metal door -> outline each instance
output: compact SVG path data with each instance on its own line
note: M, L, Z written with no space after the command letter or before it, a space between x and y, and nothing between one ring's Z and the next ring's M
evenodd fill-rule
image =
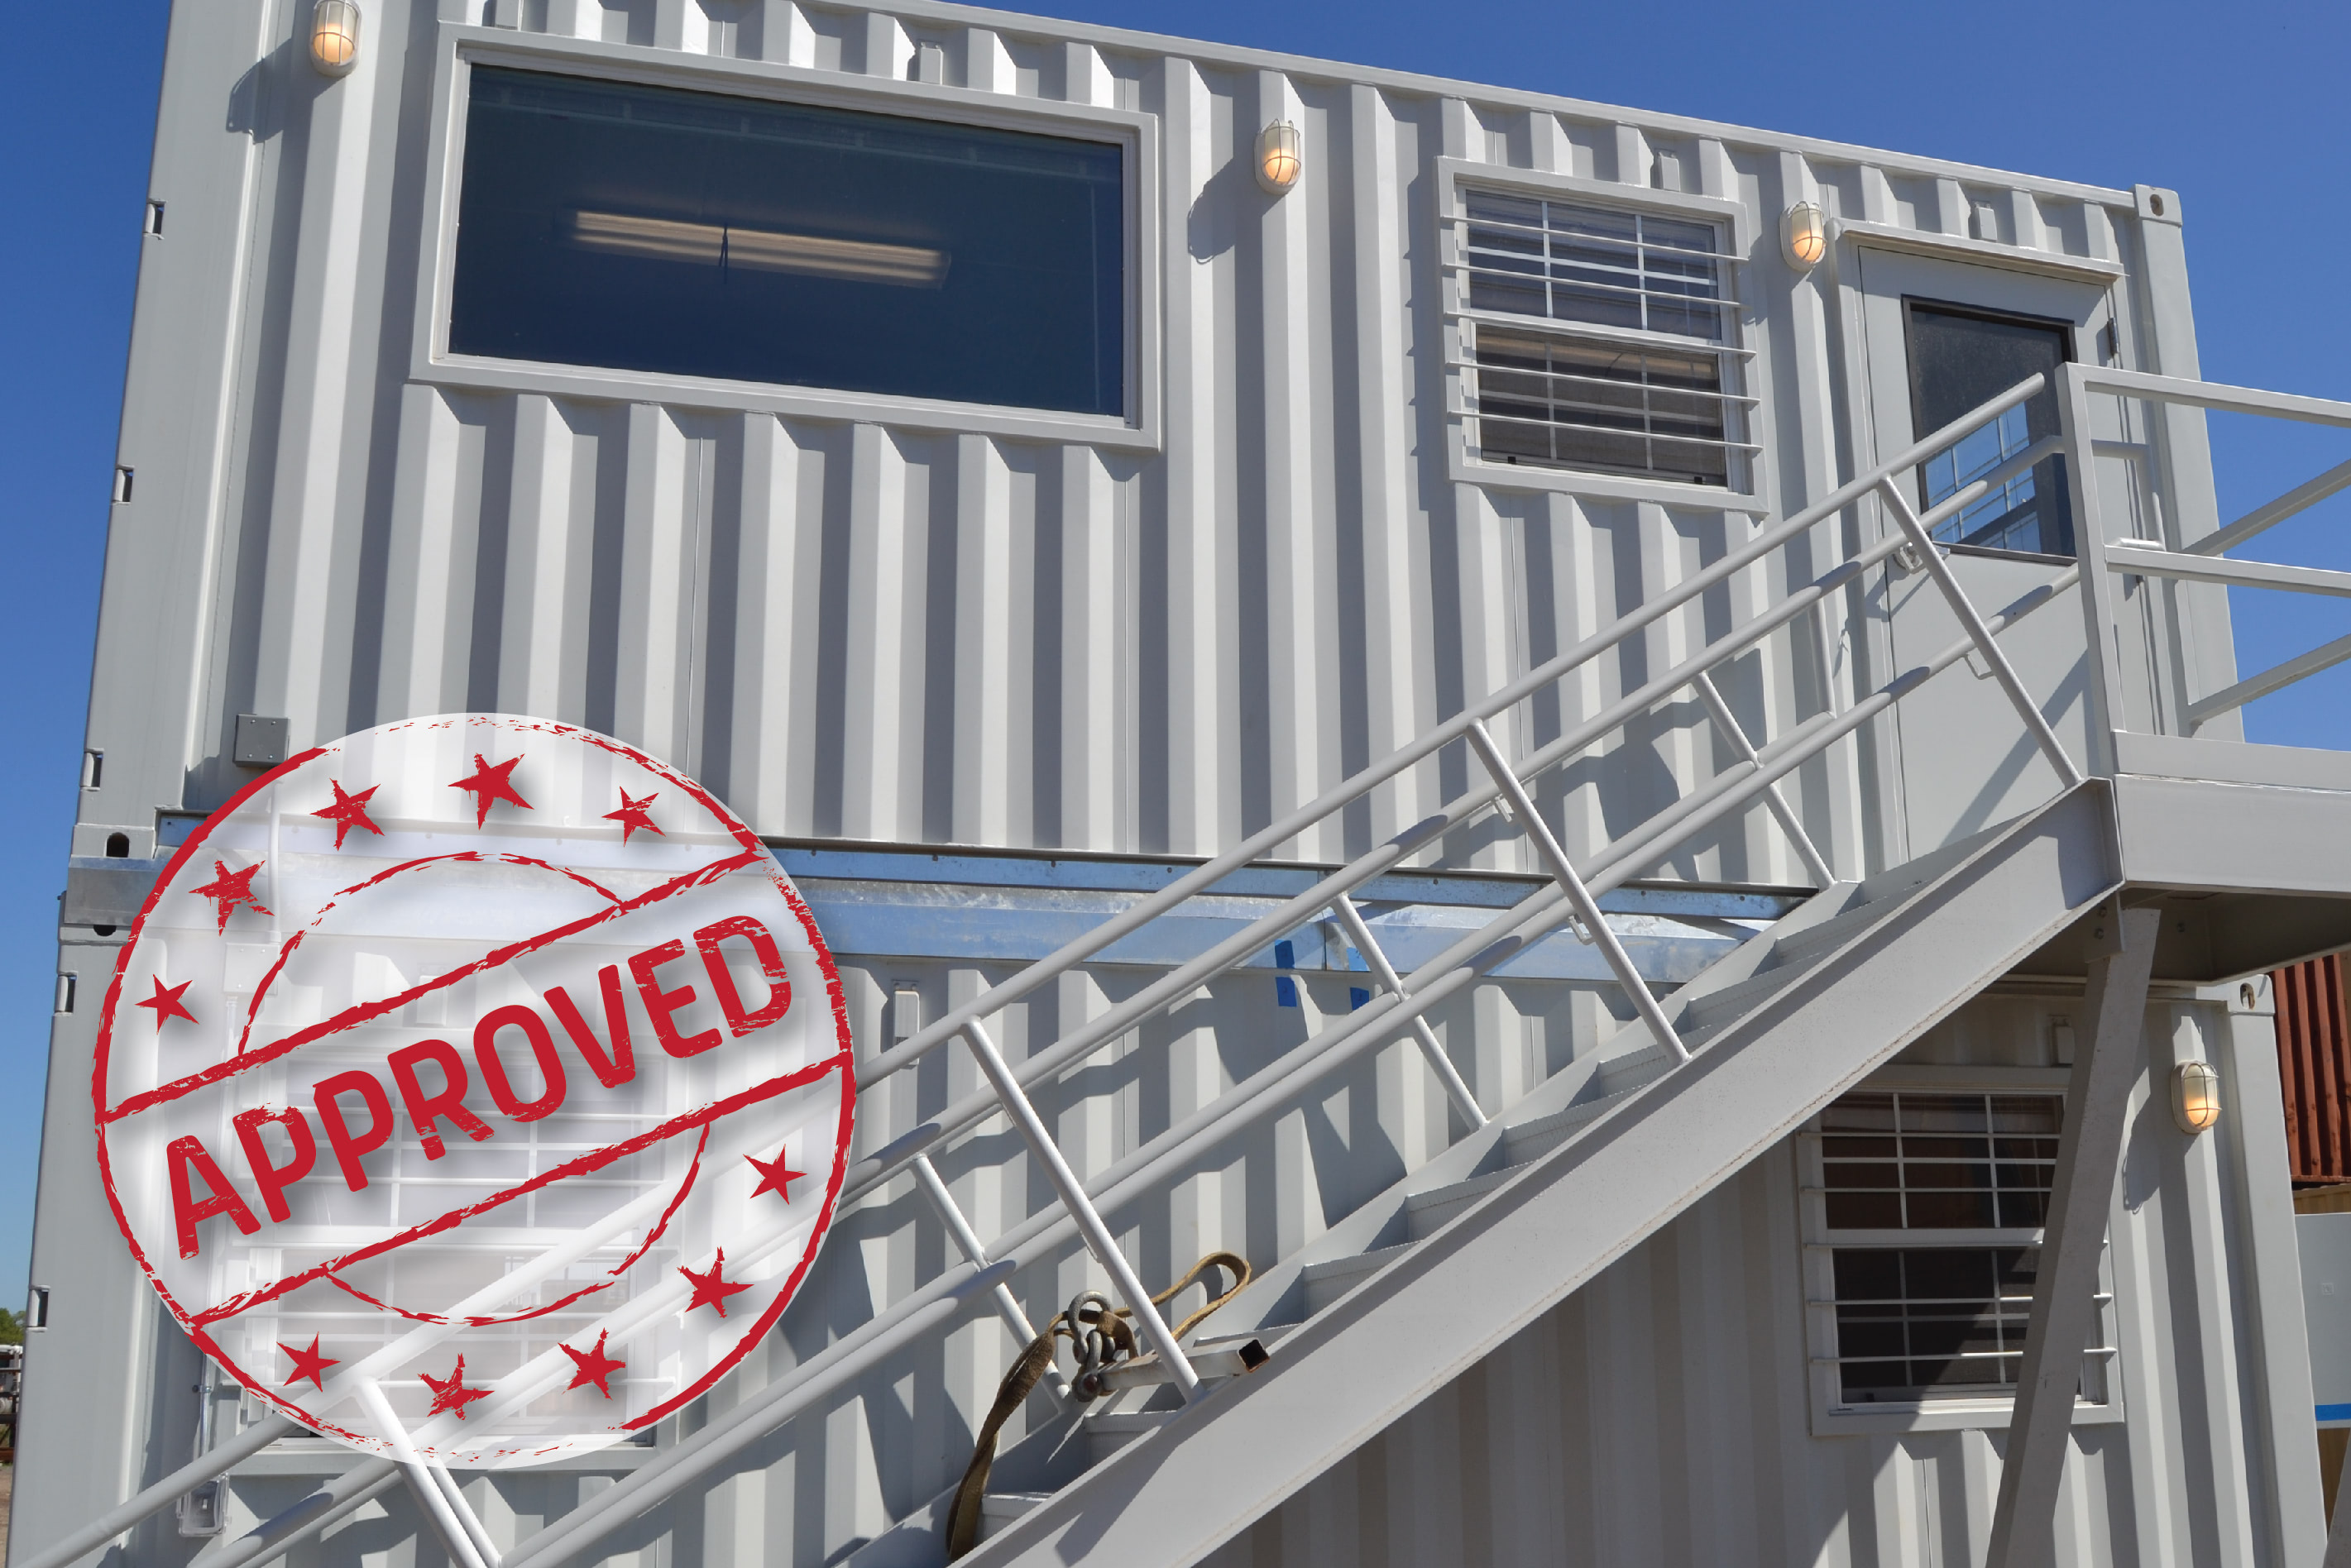
M1871 462L1886 459L2032 373L2088 354L2108 323L2106 294L2095 285L1857 247ZM1889 858L1908 858L2047 801L2059 781L1987 665L1971 656L1905 699L1896 711L1888 764L1900 808L1887 826ZM2063 459L2048 459L1936 527L1956 576L1980 612L1989 616L2057 577L2071 565L2074 547ZM2068 593L2003 635L2000 644L2076 763L2089 764L2084 621L2075 596ZM1918 665L1963 636L1962 627L1930 576L1896 559L1882 569L1872 596L1894 671ZM1905 496L1920 514L1959 487L2059 427L2053 389L1934 459L1905 484ZM1881 504L1869 506L1870 523L1890 535L1898 529Z

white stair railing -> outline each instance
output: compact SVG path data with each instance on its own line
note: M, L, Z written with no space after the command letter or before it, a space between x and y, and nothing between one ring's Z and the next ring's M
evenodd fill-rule
M1998 647L1996 635L2069 587L2076 572L1990 618L1977 612L1932 545L1930 530L2048 454L2049 441L2019 454L1918 516L1901 496L1897 479L1924 460L2044 389L2036 375L1928 437L1424 734L1421 738L859 1066L861 1093L911 1068L957 1037L973 1052L987 1085L851 1168L840 1199L845 1209L906 1172L939 1214L961 1257L872 1318L505 1554L505 1568L556 1563L707 1474L789 1420L925 1335L951 1329L980 1297L1023 1339L1034 1330L1008 1285L1014 1273L1080 1241L1102 1265L1184 1395L1196 1395L1199 1381L1105 1219L1368 1049L1409 1033L1442 1092L1472 1127L1487 1118L1426 1023L1428 1012L1563 925L1599 947L1649 1036L1682 1062L1690 1054L1600 912L1599 900L1697 836L1759 805L1771 813L1816 877L1830 870L1777 786L1788 774L1884 714L1905 694L1970 653L1985 659L2067 784L2082 778ZM1381 993L1086 1180L1069 1165L1029 1091L1325 912L1343 925L1379 984ZM996 1048L987 1020L1372 793L1446 746L1466 739L1489 774L1436 813L1358 857L1098 1017L1012 1064ZM1736 723L1713 682L1713 672L1777 631L1819 613L1868 570L1906 546L1919 551L1966 632L1948 648L1840 710L1831 707L1759 743ZM1876 492L1899 527L1520 760L1506 757L1486 723ZM1705 784L1574 865L1538 811L1527 783L1582 753L1661 701L1694 688L1737 755ZM1506 825L1527 836L1551 879L1407 976L1396 971L1351 897L1499 803ZM1008 1116L1050 1179L1055 1203L985 1242L936 1171L934 1154L998 1113ZM208 1549L195 1568L239 1568L273 1561L389 1486L399 1473L390 1461L368 1461L331 1481L285 1523ZM210 1455L23 1567L60 1568L138 1521L124 1515L170 1489L198 1486L229 1468Z

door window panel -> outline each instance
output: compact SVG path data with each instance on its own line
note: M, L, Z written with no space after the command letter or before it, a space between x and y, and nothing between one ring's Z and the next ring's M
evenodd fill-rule
M1949 423L2032 374L2052 372L2069 358L2070 332L2064 324L1912 300L1906 303L1915 427L1921 436ZM1934 529L1938 540L1969 547L2070 557L2075 552L2063 458L2053 456L1997 486ZM2060 427L2054 385L1929 459L1922 467L1922 503L1931 508Z

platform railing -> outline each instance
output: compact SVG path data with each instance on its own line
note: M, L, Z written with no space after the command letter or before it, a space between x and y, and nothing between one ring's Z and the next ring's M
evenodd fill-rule
M2351 485L2351 461L2345 461L2176 551L2158 540L2113 536L2100 522L2105 498L2087 463L2080 466L2076 490L2083 566L2089 571L2085 611L2093 628L2111 628L2118 620L2116 579L2129 576L2351 597L2351 573L2229 557L2228 552ZM2078 447L2092 426L2092 397L2107 395L2168 408L2240 413L2351 430L2351 403L2188 380L2101 367L2067 365L2059 373L2068 441ZM2190 695L2169 722L2189 737L2209 722L2351 659L2351 635L2346 635L2210 693ZM2126 702L2125 681L2108 639L2093 637L2092 653L2112 729L2127 732L2137 721L2133 707L2145 707L2151 732L2162 732L2162 704Z
M1562 927L1595 946L1633 1004L1633 1023L1678 1064L1692 1054L1602 916L1598 900L1698 836L1752 809L1769 810L1802 860L1825 880L1831 868L1777 786L1792 773L1883 716L1909 691L1970 654L1988 664L2065 784L2083 777L2000 649L1997 635L2064 591L2073 575L1998 612L1982 614L1942 561L1931 530L2045 456L2043 443L2004 462L1920 515L1909 506L1900 481L1922 461L2044 390L2047 379L2033 376L1736 549L1227 852L859 1066L861 1092L907 1071L953 1040L973 1053L986 1085L851 1168L841 1198L844 1210L905 1173L936 1210L962 1257L838 1340L504 1554L504 1568L559 1562L693 1483L802 1412L928 1334L951 1329L984 1300L1025 1340L1034 1331L1008 1286L1014 1273L1082 1243L1130 1309L1169 1378L1189 1398L1200 1382L1106 1219L1192 1168L1218 1145L1374 1047L1412 1037L1437 1086L1472 1126L1486 1116L1428 1028L1426 1014ZM1346 929L1379 984L1380 993L1087 1179L1069 1165L1030 1092L1308 921L1327 914ZM1123 938L1358 802L1446 747L1464 741L1483 765L1485 780L1112 1009L1013 1064L997 1047L987 1021ZM1833 704L1771 736L1750 736L1720 698L1714 672L1775 634L1805 635L1820 613L1886 558L1907 549L1922 561L1965 630L1960 639L1840 709ZM1509 758L1489 722L1874 494L1898 526L1524 757ZM1529 784L1684 691L1695 691L1734 759L1696 788L1574 864L1537 806ZM1520 901L1407 975L1398 974L1353 902L1353 894L1489 810L1529 844L1549 878ZM1054 1189L1051 1205L985 1241L939 1176L934 1156L1000 1114L1020 1133ZM235 1568L276 1560L399 1479L391 1460L356 1465L280 1520L202 1553L197 1568ZM253 1445L232 1442L154 1489L22 1568L60 1568L136 1521L120 1515L175 1486L182 1491L221 1474Z

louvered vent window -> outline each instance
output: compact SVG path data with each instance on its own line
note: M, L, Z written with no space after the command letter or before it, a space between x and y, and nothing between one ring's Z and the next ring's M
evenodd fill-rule
M1745 452L1739 410L1750 400L1734 391L1736 316L1719 232L1714 224L1486 191L1464 190L1463 302L1476 319L1470 329L1478 447L1483 459L1723 486L1742 483Z
M1816 1268L1814 1306L1834 1348L1816 1363L1833 1372L1834 1399L1845 1408L2012 1397L2019 1375L2063 1117L2063 1096L2048 1093L1900 1091L1849 1094L1822 1113L1817 1136ZM2104 1350L2093 1350L2084 1367L2083 1395L2102 1402Z

